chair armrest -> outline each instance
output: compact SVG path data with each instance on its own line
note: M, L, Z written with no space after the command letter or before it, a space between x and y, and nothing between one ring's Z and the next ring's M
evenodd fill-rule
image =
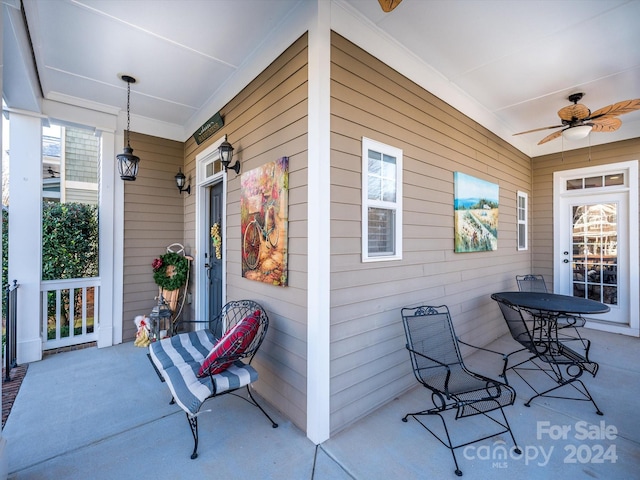
M444 381L444 393L448 399L451 397L449 390L449 383L451 375L451 370L450 365L441 362L413 349L407 344L406 347L412 354L426 359L434 363L435 365L420 368L414 359L412 359L412 363L414 374L418 381L429 388L434 388L427 380L423 378L421 372L424 370L430 370L436 368L442 368L446 369L446 377Z
M589 361L589 352L591 344L590 340L585 338L576 338L563 336L562 338L558 337L557 342L562 345L575 350L574 344L568 342L579 342L581 345L581 347L584 351L584 356L587 361Z
M504 358L506 358L506 356L504 353L477 346L463 341L458 337L456 337L457 341L460 343L473 348L484 351L500 355Z
M223 315L219 314L213 318L209 320L184 320L180 319L174 324L173 333L180 331L180 327L184 324L202 325L206 325L208 329L214 332L214 335L221 336L223 332L218 327L222 326Z
M475 349L491 353L501 356L503 361L502 372L498 375L502 378L506 379L506 374L507 366L509 358L509 354L507 354L493 350L477 346L463 341L458 337L456 337L457 341L461 344L471 347Z
M411 349L408 345L406 346L407 350L416 355L438 364L438 365L435 366L444 367L448 369L449 369L449 365L446 364L441 362L413 349Z
M211 323L207 321L197 320L183 320L181 319L172 325L172 329L171 333L172 335L176 334L181 331L182 327L187 324L192 324L196 325L199 324L204 325L208 325Z

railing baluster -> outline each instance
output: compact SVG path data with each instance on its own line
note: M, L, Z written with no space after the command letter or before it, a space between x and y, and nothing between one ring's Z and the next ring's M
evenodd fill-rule
M6 313L5 336L5 382L11 381L10 371L17 365L17 331L17 290L19 285L15 279L12 286L7 284L6 291Z
M95 277L88 279L78 279L43 281L41 285L41 290L43 306L43 336L46 340L44 346L45 350L93 341L97 341L97 328L99 321L98 315L99 311L98 306L100 279ZM54 338L49 339L48 334L49 327L48 323L49 319L54 313L54 308L50 309L46 307L49 293L55 296L55 334ZM63 324L65 313L62 309L62 303L68 301L68 308L66 313L67 323ZM90 332L88 328L88 316L93 313L93 325ZM89 290L93 296L93 306L89 306L88 297ZM62 331L66 324L68 332L64 337ZM76 321L82 321L76 331ZM81 295L76 305L76 295Z
M86 336L87 330L87 304L86 306L87 300L87 287L83 287L82 290L82 334Z

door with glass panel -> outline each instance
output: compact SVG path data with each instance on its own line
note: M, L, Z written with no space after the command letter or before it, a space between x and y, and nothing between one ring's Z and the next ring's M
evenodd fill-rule
M566 172L564 178L556 179L556 193L558 193L556 228L554 255L554 292L591 299L608 305L611 311L606 314L594 315L590 326L597 325L600 329L615 331L617 327L630 324L631 307L633 300L630 295L632 280L630 242L630 229L628 171L612 172L604 170L600 173L589 170L585 172L577 171L575 177Z

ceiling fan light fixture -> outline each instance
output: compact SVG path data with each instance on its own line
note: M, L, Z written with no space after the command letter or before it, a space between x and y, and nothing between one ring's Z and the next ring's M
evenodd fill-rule
M570 141L579 140L587 137L592 129L592 125L581 125L579 126L571 127L563 131L562 134L563 138Z

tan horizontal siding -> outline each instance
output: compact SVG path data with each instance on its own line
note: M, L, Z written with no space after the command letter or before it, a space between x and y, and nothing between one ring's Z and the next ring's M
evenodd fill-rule
M307 107L307 35L298 40L225 106L220 110L225 126L200 146L191 137L185 144L185 175L195 175L195 156L225 134L234 148L234 158L241 162L241 174L237 176L232 172L228 174L225 232L227 237L226 252L226 272L227 299L253 298L264 306L270 318L269 332L255 362L261 377L255 388L271 403L285 413L299 428L306 429L306 233ZM277 287L241 278L240 181L242 173L284 156L289 157L289 194L288 287ZM195 245L195 204L192 197L185 201L185 244Z
M602 165L634 160L640 160L640 138L617 142L586 148L578 149L556 154L537 157L532 160L533 166L533 181L534 201L531 209L532 229L532 271L544 275L550 289L553 289L553 172ZM594 135L607 135L607 133L597 133ZM633 236L639 232L631 232Z
M515 286L514 275L530 268L530 253L516 251L515 198L517 190L531 191L530 159L453 108L338 35L333 33L331 57L331 368L331 431L335 432L416 384L410 369L400 314L401 306L420 303L449 305L458 330L474 340L487 343L505 332L497 305L489 298L492 292ZM403 149L403 259L399 261L361 263L361 140L363 136ZM453 252L453 173L458 170L500 185L500 207L498 251L457 254Z
M154 281L151 266L153 259L165 252L169 244L183 241L183 199L175 186L174 176L183 164L183 143L132 132L130 136L130 144L140 161L138 178L132 182L125 182L124 219L124 256L123 341L129 341L135 338L136 329L133 320L136 315L149 314L157 302L158 288Z

